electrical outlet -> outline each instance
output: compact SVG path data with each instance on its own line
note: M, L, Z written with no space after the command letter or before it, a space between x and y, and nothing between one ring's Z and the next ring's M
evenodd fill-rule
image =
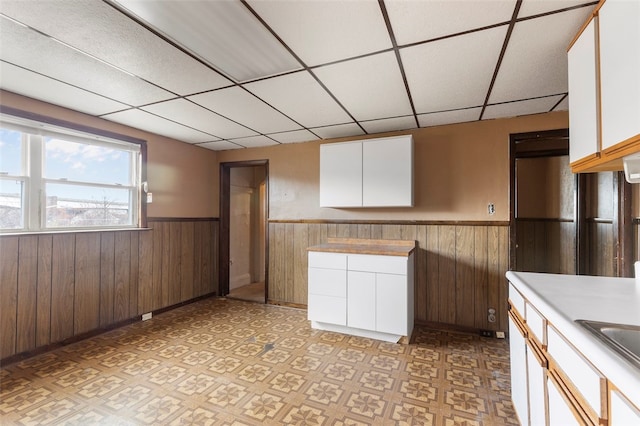
M144 321L148 320L152 318L152 312L150 312L142 314L142 321Z
M151 204L153 201L153 195L150 191L146 196L147 200L147 204Z
M493 332L489 330L481 330L480 334L484 337L493 337Z
M496 312L494 308L489 308L488 311L488 321L489 323L493 323L496 322Z
M487 207L488 209L488 214L490 215L494 215L495 213L495 207L494 203L489 203Z
M503 339L505 338L505 332L501 331L496 331L496 338Z

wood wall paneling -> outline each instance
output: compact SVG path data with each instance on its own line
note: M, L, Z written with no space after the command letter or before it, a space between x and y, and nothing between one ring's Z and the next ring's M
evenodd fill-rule
M217 291L218 220L165 219L150 221L151 230L92 232L14 236L0 235L0 353L0 359L60 342L68 338L110 326L146 313ZM180 280L170 279L169 271Z
M115 280L115 237L114 233L101 233L100 262L100 324L103 328L114 322L114 302Z
M0 349L0 356L3 358L15 353L17 336L16 335L17 318L18 282L18 264L19 242L18 237L8 237L0 239L0 268L0 299L2 308L0 311L0 344L2 345Z
M180 249L180 264L181 268L180 273L180 302L192 299L194 296L194 240L194 222L181 222L181 231L179 243Z
M154 233L149 231L139 233L139 261L138 265L139 269L138 294L138 308L137 315L141 315L145 313L153 311L155 307L153 306L154 294L153 258L154 237Z
M115 247L114 251L115 255L114 260L114 322L122 321L130 318L136 315L135 313L130 313L129 308L130 286L131 284L131 261L132 257L131 248L131 232L115 232Z
M75 281L74 277L75 257L75 234L62 234L53 236L52 267L51 316L51 342L59 342L73 335L74 323L73 319L74 313L74 305L82 301L75 301Z
M96 329L100 326L101 286L101 235L97 233L76 234L75 279L75 296L78 302L74 304L74 334L79 334L91 330Z
M18 260L17 305L16 349L19 352L30 350L36 347L36 323L37 301L37 236L26 236L19 239L19 245Z
M305 247L325 243L328 237L340 236L357 238L367 234L371 238L406 239L417 241L415 293L415 317L418 321L444 323L466 327L494 330L507 330L507 307L506 280L504 276L508 263L509 226L501 225L412 224L310 223L276 221L269 223L269 257L270 261L269 298L271 302L287 304L306 304L306 283L307 253ZM487 311L489 307L496 309L496 322L488 324Z
M37 279L37 306L36 329L36 347L47 345L51 342L51 307L52 261L53 239L52 235L39 235L38 239L37 256L38 260Z
M181 233L182 227L180 222L171 222L169 226L169 293L168 297L169 305L171 305L179 303L181 298L181 291L180 284L182 283L181 278L181 258Z

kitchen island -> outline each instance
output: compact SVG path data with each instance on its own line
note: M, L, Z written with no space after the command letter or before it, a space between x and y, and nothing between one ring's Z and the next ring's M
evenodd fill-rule
M635 326L640 326L640 293L634 279L516 272L506 273L509 284L510 324L509 333L511 354L512 398L521 423L525 425L553 424L577 424L625 425L640 424L640 368L600 339L575 320L587 320Z

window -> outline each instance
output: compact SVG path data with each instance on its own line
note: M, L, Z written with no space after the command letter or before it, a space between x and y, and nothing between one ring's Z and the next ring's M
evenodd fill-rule
M143 142L132 142L6 115L0 115L0 231L4 232L137 227L140 222L141 199L140 195Z

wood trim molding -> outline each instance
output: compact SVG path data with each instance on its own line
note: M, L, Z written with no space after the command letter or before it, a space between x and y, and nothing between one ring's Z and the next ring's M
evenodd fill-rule
M541 222L562 223L575 223L574 219L560 218L547 218L523 217L521 218L517 218L514 220L519 221L532 221Z
M196 218L180 217L150 217L146 219L149 222L211 222L209 221L215 222L219 222L220 219L215 217L200 217Z
M469 226L509 226L509 221L449 221L427 220L350 220L328 219L267 219L268 224L269 223L302 224L343 224L366 225L372 224L377 225L446 225Z

